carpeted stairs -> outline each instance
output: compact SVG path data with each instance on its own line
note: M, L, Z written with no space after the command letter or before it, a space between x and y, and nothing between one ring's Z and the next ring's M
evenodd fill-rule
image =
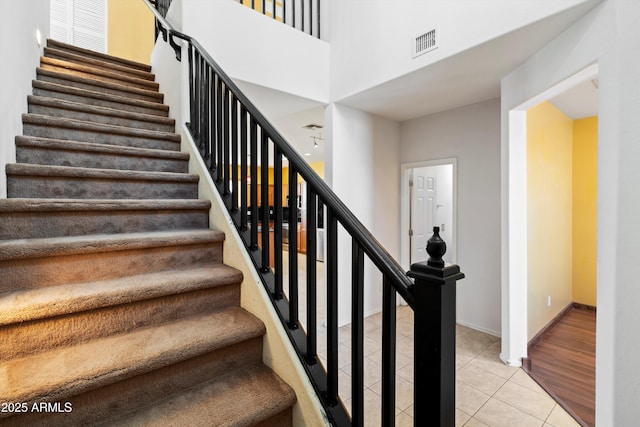
M198 200L198 176L188 174L188 155L180 152L180 138L148 66L92 52L49 40L33 83L33 95L28 97L29 112L23 116L23 135L16 137L17 163L6 165L8 198L0 200L0 399L0 425L21 426L32 425L291 426L291 408L296 399L293 390L262 363L263 323L240 307L240 272L223 264L223 233L208 228L209 201Z

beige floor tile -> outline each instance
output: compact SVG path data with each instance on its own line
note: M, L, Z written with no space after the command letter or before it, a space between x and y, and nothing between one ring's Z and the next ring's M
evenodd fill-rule
M404 412L403 412L396 416L396 420L395 427L414 427L413 418L413 417L408 414Z
M482 422L477 419L472 417L464 425L464 427L491 427L486 424Z
M500 360L497 353L486 351L488 352L483 352L478 355L472 360L469 363L502 377L508 379L516 373L520 368L507 365Z
M468 364L457 371L456 375L456 379L474 388L487 394L492 395L502 387L507 380L500 376L494 374L471 364Z
M546 421L548 425L555 427L579 427L580 425L577 421L566 412L560 405L556 404L553 409Z
M456 395L455 399L457 408L468 414L475 414L489 399L490 395L477 390L463 383L456 381Z
M343 401L351 398L352 394L351 383L351 378L350 374L346 371L341 368L338 372L338 390L339 394Z
M456 408L455 413L455 426L457 427L461 427L465 425L465 424L471 417L470 415Z
M509 380L509 381L520 385L538 393L545 395L547 395L544 389L537 384L523 369L519 369Z
M531 390L518 384L508 381L494 394L494 398L498 399L537 418L542 421L546 420L556 404L554 400L547 396Z
M540 420L495 398L491 398L478 412L474 414L474 418L492 427L539 427L544 423Z
M396 369L398 375L405 379L411 383L415 382L414 381L414 367L413 363L410 363L401 368Z

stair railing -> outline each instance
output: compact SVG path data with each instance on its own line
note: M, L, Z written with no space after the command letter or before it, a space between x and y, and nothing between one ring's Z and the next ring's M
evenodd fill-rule
M148 0L143 0L156 15L156 27L174 49L178 60L182 57L182 48L173 38L179 38L187 43L190 113L188 127L201 155L304 368L332 425L338 426L365 425L364 400L363 304L365 285L365 254L382 276L383 292L382 327L382 397L381 420L383 426L395 426L396 378L396 295L400 295L414 311L414 423L418 426L430 425L453 426L455 419L455 282L464 277L457 265L445 265L442 258L447 246L439 239L437 226L427 248L429 261L414 264L407 274L300 155L280 134L233 82L196 40L174 29ZM338 226L351 237L351 391L351 417L339 396L338 359L338 286L347 286L338 282L338 256L350 256L338 252ZM323 227L326 233L326 368L319 362L316 299L318 281L317 231ZM299 245L297 225L300 220L306 222L306 274L299 278L297 249ZM306 280L306 318L300 319L299 284ZM288 251L282 240L287 223ZM305 190L299 192L299 181L306 183ZM285 203L283 192L286 188L290 204ZM283 269L285 255L288 261L287 272ZM286 176L289 185L282 186Z
M321 0L234 0L260 13L273 19L288 25L314 37L320 38L321 16Z

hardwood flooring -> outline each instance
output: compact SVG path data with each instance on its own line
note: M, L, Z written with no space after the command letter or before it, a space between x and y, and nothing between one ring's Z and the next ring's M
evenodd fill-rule
M535 380L562 406L581 424L585 426L595 426L595 361L596 339L596 311L588 309L573 307L560 320L543 333L537 341L530 347L527 371L531 377Z

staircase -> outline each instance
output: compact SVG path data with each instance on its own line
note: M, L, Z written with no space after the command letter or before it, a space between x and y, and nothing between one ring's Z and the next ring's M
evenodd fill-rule
M198 200L198 176L188 174L188 155L180 152L180 140L149 66L96 53L50 40L44 52L23 121L23 135L16 137L17 163L6 165L8 198L0 202L0 402L13 402L0 413L0 425L126 425L289 426L296 397L292 389L262 363L262 345L265 328L261 321L240 307L241 272L223 264L223 233L208 228L209 201Z

